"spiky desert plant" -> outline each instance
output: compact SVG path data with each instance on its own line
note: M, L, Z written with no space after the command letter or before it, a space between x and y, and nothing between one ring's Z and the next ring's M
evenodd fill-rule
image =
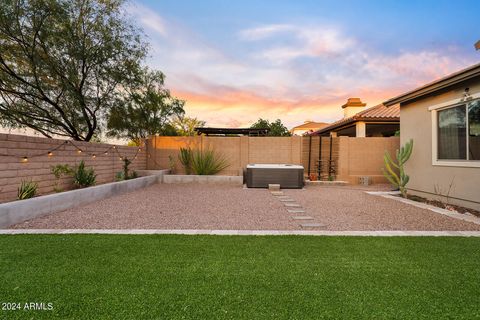
M179 159L184 168L187 175L191 174L191 170L192 154L192 150L189 148L180 148L180 150Z
M220 154L215 153L213 150L207 149L205 150L196 150L192 151L191 166L193 172L198 175L214 175L218 173L229 166L227 160Z
M396 161L393 160L388 151L385 151L384 160L385 168L382 169L383 174L394 187L398 188L401 193L402 197L407 198L407 191L406 186L409 181L409 176L405 173L404 166L406 162L410 157L413 149L413 141L411 138L400 150L396 149Z
M36 182L30 181L22 181L20 187L18 188L18 192L17 196L18 200L22 200L27 199L34 197L36 193L38 188L38 184Z

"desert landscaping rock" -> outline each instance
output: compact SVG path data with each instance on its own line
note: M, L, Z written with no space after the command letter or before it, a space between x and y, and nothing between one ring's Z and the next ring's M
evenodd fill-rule
M279 199L281 202L295 202L295 200L290 198L283 198Z
M364 193L365 190L376 191L389 189L381 186L357 187L347 186L341 187L307 186L305 190L295 189L285 189L285 194L297 200L298 207L287 207L292 204L279 202L267 189L244 189L240 186L216 185L157 184L143 189L95 202L87 205L27 221L11 227L17 229L112 229L211 230L303 230L298 221L294 220L290 216L312 216L313 221L327 225L320 230L341 231L467 231L480 231L480 225L456 219L397 201Z
M281 191L271 191L271 194L275 196L281 196L285 194Z

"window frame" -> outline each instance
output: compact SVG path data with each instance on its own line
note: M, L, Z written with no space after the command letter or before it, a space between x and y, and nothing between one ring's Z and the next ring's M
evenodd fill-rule
M476 100L480 100L480 93L477 93L469 96L472 98L464 102L463 100L459 101L458 99L449 101L429 107L428 111L431 111L432 127L432 165L435 166L467 167L476 167L480 168L480 160L469 160L468 157L470 156L469 151L469 125L468 110L466 110L466 142L467 158L466 160L460 159L438 159L438 112L444 110L464 105L467 109L467 104Z

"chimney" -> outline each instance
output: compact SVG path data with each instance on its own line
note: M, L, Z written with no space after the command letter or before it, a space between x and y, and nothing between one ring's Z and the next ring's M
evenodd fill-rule
M480 40L476 42L475 45L476 50L480 50Z
M347 118L352 116L365 109L366 103L363 103L360 98L349 98L346 104L342 105L342 109L344 110L344 118Z

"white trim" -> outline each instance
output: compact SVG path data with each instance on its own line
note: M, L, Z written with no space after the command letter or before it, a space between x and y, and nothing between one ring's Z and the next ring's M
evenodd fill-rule
M453 107L453 106L467 103L469 101L462 101L458 98L456 99L447 101L447 102L440 103L429 107L428 110L431 111L448 107ZM480 91L479 93L471 94L470 93L471 100L473 100L479 98L480 98Z
M440 160L436 157L438 157L438 117L437 113L443 109L446 109L462 105L467 105L470 101L459 101L459 99L455 99L429 107L428 110L431 111L432 127L432 166L465 167L480 168L480 160ZM475 100L480 97L480 93L471 94L472 100ZM467 131L468 129L468 113L466 114L467 120ZM468 151L468 133L467 136L467 149Z

